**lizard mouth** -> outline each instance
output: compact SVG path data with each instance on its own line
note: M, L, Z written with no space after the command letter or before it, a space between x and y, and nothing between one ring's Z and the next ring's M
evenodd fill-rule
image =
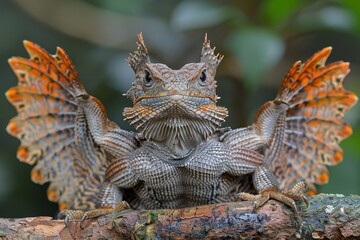
M135 103L133 107L125 108L123 114L126 120L138 130L142 132L149 127L151 127L149 123L154 122L163 122L170 125L171 119L176 119L177 125L178 124L184 121L184 125L190 125L196 122L205 126L207 125L211 125L211 129L213 130L220 126L227 116L228 112L226 108L216 105L212 98L204 97L192 96L177 94L173 95L169 95L157 97L144 97L138 100L136 105ZM154 127L157 124L153 124Z
M175 101L179 101L179 102L185 99L189 99L188 100L192 99L196 100L197 99L208 99L209 103L211 102L214 104L216 104L217 100L216 96L206 96L198 94L184 95L186 94L171 94L169 95L152 95L140 97L138 98L133 102L134 106L136 105L140 102L148 101L152 101L149 99L152 99L156 101L162 101L166 100Z

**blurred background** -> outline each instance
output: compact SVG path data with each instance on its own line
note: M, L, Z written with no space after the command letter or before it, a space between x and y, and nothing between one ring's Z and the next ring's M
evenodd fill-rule
M46 195L46 187L32 183L30 179L30 171L32 167L20 162L16 158L16 150L19 145L19 141L7 134L5 129L8 122L16 113L4 96L5 91L12 86L16 85L17 81L7 62L10 56L28 56L23 47L22 40L26 39L36 42L51 53L55 53L56 47L60 46L65 49L72 59L88 92L101 100L106 107L109 117L125 129L132 129L122 118L122 111L125 106L130 106L132 102L121 95L131 86L134 75L125 60L129 53L136 49L137 33L142 32L153 62L162 62L173 68L179 68L188 62L195 62L199 60L204 34L207 33L213 46L225 57L218 70L218 94L223 97L218 104L229 108L230 114L225 125L235 128L251 124L256 111L261 104L274 98L284 76L292 63L298 60L304 61L314 53L327 46L333 46L333 52L328 61L342 60L351 62L351 72L345 82L346 88L360 95L360 2L356 0L324 0L320 1L306 0L228 0L163 1L153 0L12 0L0 2L0 94L0 104L1 108L0 123L0 217L19 217L45 215L54 216L57 211L57 205L48 201ZM344 162L335 167L330 167L330 183L319 188L319 192L350 194L360 194L360 105L356 105L345 117L352 126L355 133L341 144L345 152Z

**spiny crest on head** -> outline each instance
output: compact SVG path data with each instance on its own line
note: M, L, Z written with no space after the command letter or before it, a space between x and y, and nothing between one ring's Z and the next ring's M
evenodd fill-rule
M138 69L145 66L145 63L150 63L150 58L142 36L142 35L141 31L138 35L138 41L137 43L138 47L136 51L134 51L134 54L128 54L130 55L127 60L132 69L136 72Z
M210 39L209 41L206 33L205 36L203 46L201 53L201 62L205 63L208 67L212 67L215 69L216 69L223 58L224 56L219 54L219 52L216 56L214 52L215 51L215 47L213 48L211 48L210 43Z

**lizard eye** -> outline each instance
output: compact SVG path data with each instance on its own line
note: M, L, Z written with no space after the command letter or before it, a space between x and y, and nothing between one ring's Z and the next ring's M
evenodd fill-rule
M206 84L207 77L206 73L206 69L202 70L202 71L200 75L199 80L200 81L198 81L201 86L205 86Z
M152 77L150 72L147 70L145 70L145 75L144 79L143 84L145 87L151 87L153 85L154 81Z

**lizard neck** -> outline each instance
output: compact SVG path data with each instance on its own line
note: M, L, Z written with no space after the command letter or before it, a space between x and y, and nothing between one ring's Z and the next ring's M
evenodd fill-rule
M158 120L153 122L149 122L142 132L145 138L155 142L164 146L174 155L174 158L182 158L187 155L202 142L215 131L219 127L207 121L200 121L195 119L191 119L185 118L181 116L172 116L171 118Z
M170 96L156 99L144 99L142 103L136 105L132 108L125 108L124 113L125 118L142 134L145 139L152 141L165 147L174 155L174 158L182 158L204 141L218 129L227 115L227 109L223 107L217 106L209 99L194 97L190 97L174 98Z

